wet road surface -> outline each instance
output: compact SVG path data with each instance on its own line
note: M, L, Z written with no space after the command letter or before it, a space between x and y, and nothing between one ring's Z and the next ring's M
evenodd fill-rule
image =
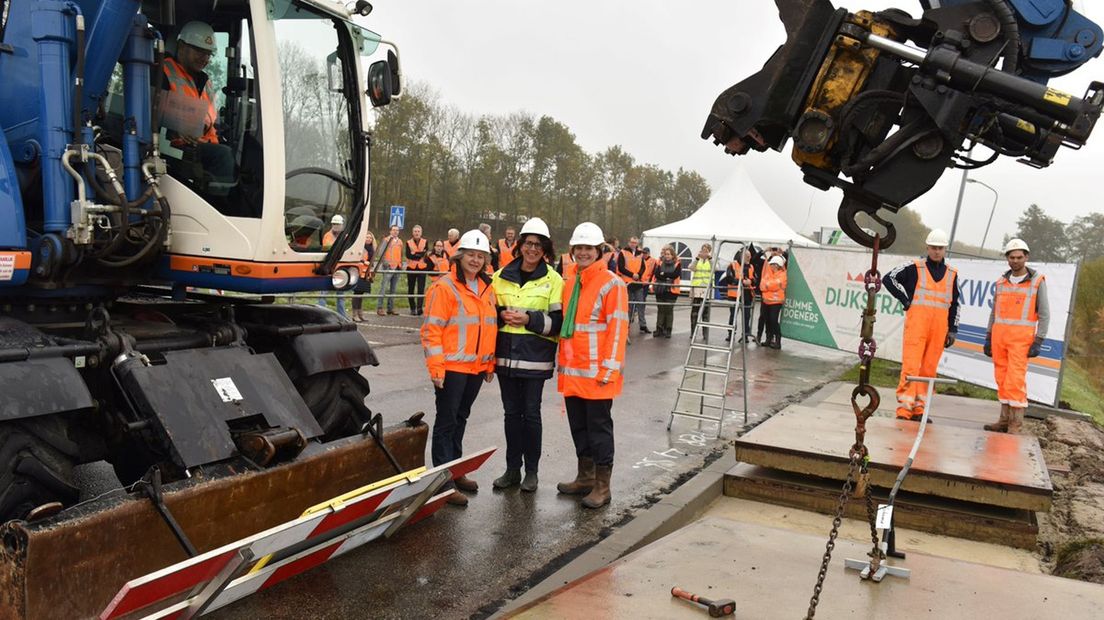
M544 435L538 492L493 491L490 482L504 471L505 446L498 383L484 384L468 423L464 447L469 451L496 445L500 450L472 476L481 486L466 508L447 506L431 518L403 530L390 540L372 543L209 616L217 619L366 618L462 618L487 616L593 544L722 454L725 442L713 438L715 425L677 418L670 432L665 430L688 347L688 314L679 310L673 339L656 339L633 332L627 355L625 389L613 406L616 444L611 505L599 510L584 509L574 497L557 495L554 484L574 477L576 462L561 398L555 391L555 378L547 382L544 395ZM367 403L391 424L417 411L425 411L432 425L433 391L425 371L414 316L380 317L373 314L360 330L376 349L382 365L364 370L373 387ZM852 364L852 355L786 341L781 352L749 345L749 408L751 425L838 376ZM741 382L735 371L729 380L729 408L741 409ZM739 432L743 413L726 416L724 434L730 438Z

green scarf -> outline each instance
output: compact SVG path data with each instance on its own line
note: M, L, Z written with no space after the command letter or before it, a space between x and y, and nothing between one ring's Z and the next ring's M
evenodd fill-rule
M572 291L566 311L564 313L564 317L560 333L560 338L570 338L574 335L577 310L581 287L581 274L576 274Z

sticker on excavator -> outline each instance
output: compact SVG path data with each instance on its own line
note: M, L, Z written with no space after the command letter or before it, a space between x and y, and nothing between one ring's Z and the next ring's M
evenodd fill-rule
M419 468L356 490L307 509L300 518L200 555L126 583L100 616L101 620L138 617L147 619L190 618L215 610L312 568L380 537L389 537L401 528L431 515L442 507L451 490L437 493L446 482L468 474L479 468L496 449L488 448L432 469Z

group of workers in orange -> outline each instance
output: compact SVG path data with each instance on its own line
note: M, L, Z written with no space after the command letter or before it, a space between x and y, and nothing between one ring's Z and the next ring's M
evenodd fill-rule
M572 267L564 278L550 266L555 257L549 228L537 217L527 220L516 240L509 236L492 248L489 237L478 228L456 237L446 271L426 291L421 337L428 373L435 390L436 410L431 443L431 459L435 466L460 457L467 420L483 383L499 378L506 439L506 471L492 483L499 490L517 486L530 493L537 489L542 430L541 401L544 383L556 372L558 390L562 394L578 462L576 478L556 485L560 493L582 496L582 505L594 509L609 504L614 448L612 402L621 393L629 322L627 285L602 261L603 234L598 226L587 221L576 227L569 242ZM449 504L466 505L479 484L465 476L455 480ZM500 268L488 274L487 266L497 252Z
M949 241L946 232L936 229L927 236L927 257L898 267L882 278L886 288L904 307L906 316L903 338L902 365L897 391L896 418L917 421L922 420L926 405L927 384L919 381L908 381L907 377L935 377L944 350L955 343L959 318L958 270L946 263L946 252ZM1026 265L1030 250L1022 239L1011 239L1003 249L1009 268L997 281L983 352L993 359L998 398L1001 405L999 421L985 426L985 430L1021 434L1027 401L1026 372L1029 358L1039 356L1049 325L1049 307L1044 276Z

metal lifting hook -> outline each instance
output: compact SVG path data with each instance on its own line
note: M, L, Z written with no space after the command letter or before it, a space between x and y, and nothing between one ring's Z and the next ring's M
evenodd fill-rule
M867 248L875 248L875 244L880 242L882 248L889 248L896 239L896 230L893 224L878 214L883 205L870 204L846 194L838 209L837 220L840 227L852 240ZM871 234L858 224L857 219L858 213L864 213L886 231L883 235Z

